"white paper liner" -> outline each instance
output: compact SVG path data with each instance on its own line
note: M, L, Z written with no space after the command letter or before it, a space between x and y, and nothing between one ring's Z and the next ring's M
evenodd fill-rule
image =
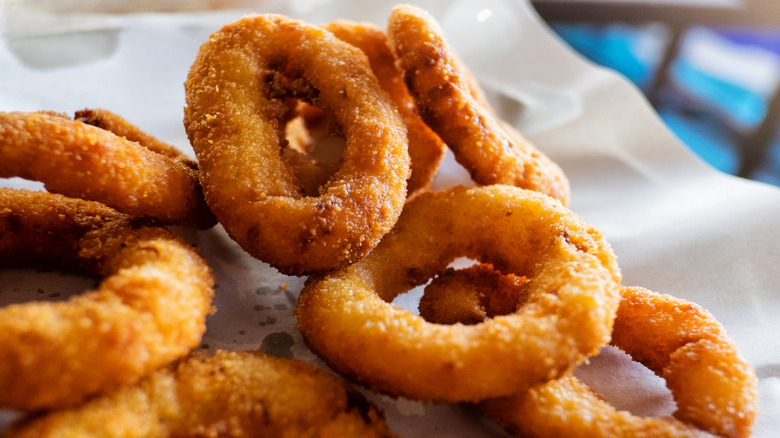
M727 329L759 375L760 413L753 436L772 437L780 427L780 291L775 280L780 277L780 226L780 189L716 173L675 140L634 86L616 75L590 64L568 50L539 19L525 0L457 1L431 0L416 2L436 16L450 40L486 90L498 111L563 167L572 184L572 210L603 230L619 257L625 283L688 299L708 309ZM200 44L217 28L251 11L222 11L196 14L72 15L61 16L10 9L0 10L0 111L52 110L70 113L83 108L107 108L122 115L151 134L192 154L182 125L183 81ZM256 349L322 364L303 344L292 313L303 279L282 275L243 252L218 226L209 231L184 233L201 248L217 277L217 313L210 318L203 348ZM644 415L667 415L675 408L662 382L610 347L577 374L598 387L616 406ZM464 437L499 436L503 433L466 405L432 405L369 394L385 412L392 430L402 437ZM340 18L371 21L383 27L394 1L292 1L274 3L255 12L278 12L319 24ZM58 275L38 276L31 282L17 271L0 270L0 303L37 298L38 290L57 294L62 282ZM470 183L465 172L448 156L434 187L439 188ZM14 179L0 181L0 185L40 188L40 184ZM413 310L416 294L408 294L396 302ZM0 432L16 415L0 411Z

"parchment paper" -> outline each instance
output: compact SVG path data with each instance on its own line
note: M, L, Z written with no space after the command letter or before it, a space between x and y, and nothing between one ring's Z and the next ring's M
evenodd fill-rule
M694 301L709 310L725 326L760 376L760 413L753 436L772 437L780 430L780 292L778 285L780 189L720 174L699 160L671 135L636 89L621 77L585 62L558 41L525 0L456 1L430 0L417 3L435 15L452 43L483 85L497 110L563 167L572 184L572 210L603 230L618 255L625 282ZM50 15L7 6L0 10L0 111L54 110L71 114L78 109L103 107L119 113L152 134L192 154L182 124L183 82L199 45L217 28L249 12L278 12L320 24L339 18L371 21L383 27L394 1L291 0L249 10L180 14ZM205 232L180 231L201 249L217 275L217 312L210 319L202 348L250 349L321 363L303 346L292 312L304 279L284 276L243 252L219 227ZM675 407L662 381L609 346L589 366L578 369L577 374L593 384L616 405L642 415L668 415ZM477 437L503 434L467 405L432 405L368 394L383 408L393 431L403 437ZM5 269L0 272L0 304L77 292L91 283L57 273ZM436 188L470 183L465 172L448 156L436 182ZM3 186L40 188L39 184L15 179L0 181ZM410 292L396 302L414 311L418 295ZM0 431L16 415L11 412L1 412Z

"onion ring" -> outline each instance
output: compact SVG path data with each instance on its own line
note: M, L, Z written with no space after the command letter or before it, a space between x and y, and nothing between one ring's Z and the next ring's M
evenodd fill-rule
M0 114L0 177L19 177L43 182L47 190L68 196L102 202L120 211L134 216L155 218L167 224L185 225L205 229L214 225L216 220L207 207L198 183L197 171L181 161L156 152L106 130L71 119L64 115L47 112L14 112Z
M277 15L249 16L227 25L215 33L202 45L186 81L185 127L201 168L201 180L209 206L232 238L248 253L287 274L301 275L329 270L360 258L373 248L397 220L406 198L406 181L410 172L406 129L393 102L379 84L362 52L319 27ZM280 158L284 115L288 110L282 99L289 96L302 98L330 113L344 130L346 145L341 168L322 190L320 197L305 197L292 168Z
M608 342L619 297L617 287L621 277L613 252L598 230L592 227L551 197L510 186L457 187L443 192L427 192L408 202L396 226L369 255L349 266L324 275L309 278L299 298L296 314L300 330L308 346L336 371L376 391L418 400L441 401L473 401L520 391L564 373ZM493 264L500 271L529 277L528 304L516 313L498 317L477 326L447 326L428 323L418 316L391 304L393 299L445 269L452 260L462 256Z
M322 26L338 38L357 47L367 55L372 69L384 89L388 92L395 103L408 130L409 150L411 161L411 176L407 182L408 197L410 198L429 188L443 159L446 146L436 133L423 121L418 112L417 107L404 82L402 74L395 64L395 59L388 44L386 32L369 23L359 23L342 20Z
M188 157L179 149L171 145L161 141L155 137L148 134L121 116L105 109L91 109L88 108L74 112L74 120L76 120L106 130L126 139L137 143L156 153L166 156L175 160L180 161L189 167L197 170L197 163Z
M507 133L489 109L479 101L480 91L474 91L476 85L467 72L453 50L446 41L438 24L430 14L416 6L403 5L395 7L390 15L387 32L390 46L403 73L406 84L419 108L423 119L441 138L453 152L458 163L469 171L473 180L480 185L507 184L541 192L556 198L567 205L569 198L569 183L561 168L518 133Z
M44 192L8 189L0 189L0 263L5 266L25 262L60 262L104 277L97 290L89 291L62 302L28 302L0 308L0 399L0 407L24 410L34 410L74 404L87 396L114 386L135 381L153 369L185 355L199 343L205 330L205 319L212 309L213 278L210 270L197 251L162 227L146 225L141 220L117 212L101 204Z
M508 432L526 437L542 437L557 436L578 437L663 436L667 437L722 436L733 438L749 436L757 413L756 377L752 368L737 350L733 342L720 324L704 309L685 300L635 287L624 287L614 326L612 343L665 379L677 405L673 418L643 418L614 408L587 385L570 374L515 395L482 401L479 405L482 412ZM423 297L428 304L420 307L420 313L428 321L447 324L453 323L453 315L445 309L444 296L450 302L465 302L460 308L466 307L486 290L485 281L497 284L496 274L483 270L447 272L426 287ZM492 311L506 311L499 308L490 308L496 303L481 300L481 312L472 310L466 313L468 322L480 320L480 316ZM523 289L506 279L493 294L517 295Z
M169 369L161 369L134 385L119 388L71 409L56 411L47 415L24 418L11 426L5 438L70 436L89 437L124 437L128 436L161 437L207 437L228 436L236 438L266 436L282 437L317 436L350 437L392 437L381 412L361 395L348 387L343 381L306 362L263 355L258 353L218 351L212 356L194 354Z

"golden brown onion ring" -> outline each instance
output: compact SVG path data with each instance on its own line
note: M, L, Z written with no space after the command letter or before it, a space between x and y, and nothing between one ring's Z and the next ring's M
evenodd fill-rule
M306 362L263 355L258 353L217 351L213 356L194 354L169 369L159 370L134 385L123 387L88 401L83 405L42 416L24 418L12 426L4 437L9 438L34 437L38 438L67 436L94 437L230 437L392 437L381 412L361 395L348 387L343 381Z
M285 273L298 275L328 270L356 260L371 250L395 223L406 199L406 181L410 172L406 129L393 102L377 81L364 53L321 28L281 16L268 14L249 16L227 25L215 33L202 45L185 83L186 92L185 125L201 169L201 181L210 207L232 238L250 254ZM284 117L288 110L284 98L299 97L321 108L343 128L346 142L341 168L317 197L306 197L291 166L280 158Z
M202 229L211 227L217 222L204 201L198 181L198 172L182 160L169 157L106 130L71 119L66 116L49 112L14 112L0 114L0 177L19 177L43 182L47 190L69 196L102 202L120 211L134 216L155 218L167 224L194 226Z
M91 109L88 108L74 112L74 120L76 120L106 130L126 139L137 143L156 153L167 156L175 160L180 161L189 167L197 170L197 163L189 158L179 149L171 145L161 141L155 137L146 133L123 117L105 109Z
M87 396L115 386L135 381L152 370L186 354L199 343L205 330L205 319L212 309L213 278L210 270L197 251L163 228L144 224L141 220L119 213L101 204L43 192L7 189L0 189L0 263L6 266L20 262L41 261L65 264L104 278L97 289L61 302L29 302L0 307L0 407L24 410L34 410L74 404Z
M476 84L470 77L453 50L446 41L438 24L430 14L416 6L402 5L396 7L391 13L387 30L390 46L404 75L405 81L425 121L441 138L453 152L457 161L469 171L473 180L479 184L507 184L548 194L567 205L570 193L568 180L558 165L552 161L531 143L515 132L507 133L489 109L478 100L481 92L473 90Z
M442 401L474 401L520 391L563 374L608 342L619 297L617 287L621 277L613 252L601 234L553 198L531 191L499 185L424 193L409 202L395 227L367 257L337 271L308 279L300 297L296 312L299 327L309 347L337 372L380 392L421 400ZM499 271L528 277L528 303L515 313L498 317L474 326L433 324L390 303L399 295L425 282L459 257L469 257L495 266Z
M722 436L734 438L749 436L757 413L756 377L751 366L739 353L729 336L713 316L700 307L685 300L635 287L624 287L614 327L612 344L620 348L666 380L676 403L674 418L640 417L613 407L586 384L569 374L521 393L481 402L479 406L486 416L511 433L526 437L564 436L569 437L707 437ZM452 301L464 309L488 289L487 282L501 287L490 292L499 295L518 295L523 288L507 279L500 284L495 274L483 269L479 272L471 268L467 270L447 272L427 285L423 297L429 305L419 307L421 314L428 321L447 324L453 324ZM489 311L501 311L496 303L482 300L482 321ZM480 313L472 311L465 314L469 323L480 319Z

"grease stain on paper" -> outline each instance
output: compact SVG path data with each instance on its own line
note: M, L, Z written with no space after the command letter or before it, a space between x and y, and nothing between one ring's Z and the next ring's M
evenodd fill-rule
M269 334L263 339L259 348L259 351L274 356L293 359L292 347L295 343L294 338L289 333L283 332L274 332Z

